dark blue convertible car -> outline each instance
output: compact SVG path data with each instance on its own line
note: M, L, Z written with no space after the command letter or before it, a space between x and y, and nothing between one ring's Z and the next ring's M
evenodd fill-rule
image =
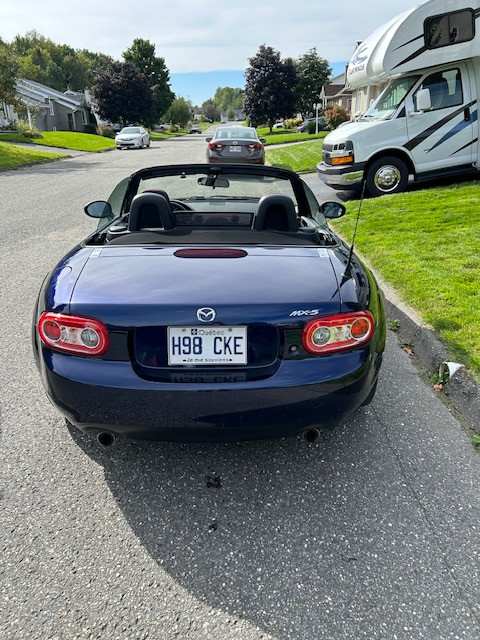
M119 183L107 202L95 201L84 207L87 214L100 220L96 231L62 259L43 282L34 314L34 351L47 393L66 418L84 432L95 431L101 444L111 444L117 435L173 441L235 440L278 437L303 433L313 441L320 427L334 427L374 395L385 342L385 318L382 298L372 275L329 228L325 219L342 216L345 207L335 202L319 205L309 188L296 173L280 168L228 164L163 166L140 170Z

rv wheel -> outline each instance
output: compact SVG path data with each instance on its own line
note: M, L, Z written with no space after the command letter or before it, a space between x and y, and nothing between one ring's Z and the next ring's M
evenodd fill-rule
M367 172L366 177L366 189L371 195L376 196L401 192L407 187L409 173L405 163L397 157L391 156L387 156L378 159L372 163Z

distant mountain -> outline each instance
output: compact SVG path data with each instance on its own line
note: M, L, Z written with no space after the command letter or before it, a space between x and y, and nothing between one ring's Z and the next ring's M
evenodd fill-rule
M224 70L220 71L181 73L171 73L171 86L176 95L191 100L194 106L199 106L206 100L213 97L217 88L225 86L243 88L245 85L245 72L236 70ZM332 68L332 76L336 76L344 71L347 62L335 62L329 64Z

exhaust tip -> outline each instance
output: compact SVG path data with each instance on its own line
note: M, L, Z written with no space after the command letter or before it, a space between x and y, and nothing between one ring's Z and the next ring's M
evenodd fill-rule
M116 437L113 433L107 432L100 432L97 436L97 441L99 445L106 448L114 444Z
M304 431L302 435L304 440L311 444L315 444L320 438L320 430L315 428L313 429L309 429L305 431Z

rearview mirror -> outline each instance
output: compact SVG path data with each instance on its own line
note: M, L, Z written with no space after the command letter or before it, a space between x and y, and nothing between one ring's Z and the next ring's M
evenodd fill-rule
M344 205L338 202L331 201L327 201L320 205L319 209L322 214L328 219L336 219L342 217L345 213L346 209Z
M220 187L222 188L226 188L230 187L228 179L222 178L215 176L209 176L207 177L200 177L197 181L199 185L213 187L211 188L216 188Z
M85 206L84 209L85 213L90 217L98 219L101 218L106 218L113 217L113 212L110 203L103 201L93 201Z

